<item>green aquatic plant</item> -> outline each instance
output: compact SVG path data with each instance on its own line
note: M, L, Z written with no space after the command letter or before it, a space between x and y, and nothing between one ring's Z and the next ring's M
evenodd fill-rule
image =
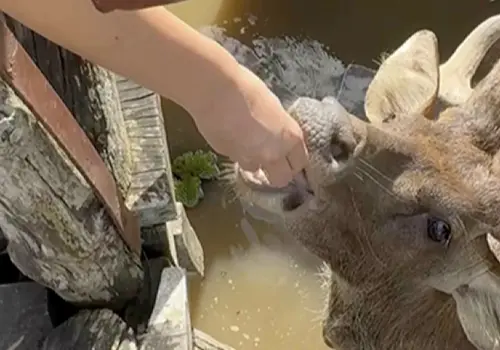
M210 151L197 150L196 152L189 151L175 158L172 163L172 171L175 177L175 192L177 200L181 202L185 206L189 208L195 207L205 195L202 188L202 180L211 180L217 178L220 172L217 162L217 155Z
M175 179L175 192L177 200L181 202L185 207L192 208L196 206L204 196L203 190L201 186L201 179L197 177L191 176L187 176L182 179Z
M174 159L173 164L173 171L175 175L181 178L185 176L193 176L205 180L211 180L217 177L220 172L217 162L217 155L210 151L197 150L196 152L189 151Z

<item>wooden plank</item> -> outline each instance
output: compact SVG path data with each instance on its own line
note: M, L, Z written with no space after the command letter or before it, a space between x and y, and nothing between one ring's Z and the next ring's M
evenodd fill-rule
M132 176L132 183L127 198L127 206L136 212L140 219L143 244L157 252L170 253L176 265L184 268L191 272L195 272L203 275L204 271L203 250L196 234L189 221L181 204L175 202L174 188L165 129L159 96L128 79L116 76L122 111L127 127L128 136L131 144L131 152L135 166Z
M30 111L5 82L0 81L0 179L0 226L9 241L7 249L12 260L23 273L32 279L51 288L68 301L93 304L110 303L122 304L136 294L143 276L139 257L131 252L118 235L102 205L81 175L35 118Z
M137 214L142 228L162 224L177 216L175 202L174 189L165 130L159 96L128 79L116 76L117 87L130 145L132 161L135 167L132 172L131 185L126 200L127 206Z

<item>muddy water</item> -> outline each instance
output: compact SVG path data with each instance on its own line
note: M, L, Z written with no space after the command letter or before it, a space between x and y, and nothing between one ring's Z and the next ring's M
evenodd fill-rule
M423 0L417 1L375 0L231 0L192 0L171 6L172 11L195 27L216 38L242 62L256 70L269 85L288 94L321 97L338 92L340 82L348 64L355 63L375 69L380 53L393 50L415 31L422 28L432 29L439 37L441 57L445 59L464 36L476 25L489 16L500 12L500 2L481 0ZM280 233L264 222L258 221L245 214L240 204L231 200L219 185L213 184L206 188L206 198L199 207L187 212L204 246L206 257L206 276L204 280L191 280L191 305L194 326L239 349L293 350L326 349L321 338L320 314L324 301L317 272L321 263L297 245L286 235ZM173 156L188 150L207 147L186 114L180 107L165 100L164 109L167 120L169 142Z

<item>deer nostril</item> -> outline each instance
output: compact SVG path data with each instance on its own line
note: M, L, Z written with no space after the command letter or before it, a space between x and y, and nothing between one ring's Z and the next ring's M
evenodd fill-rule
M354 149L354 145L351 145L347 143L342 140L335 137L331 140L330 147L330 152L333 157L336 161L345 162L349 159L350 155Z
M303 195L299 192L292 192L287 196L283 199L282 206L283 210L289 212L287 211L292 211L296 209L301 206L304 202L304 198Z
M332 144L331 147L331 151L332 155L335 159L342 160L346 158L346 153L344 148L340 145L336 144Z

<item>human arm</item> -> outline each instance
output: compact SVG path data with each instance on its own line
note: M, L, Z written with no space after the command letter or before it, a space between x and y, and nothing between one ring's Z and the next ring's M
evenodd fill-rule
M238 64L234 58L217 43L199 33L177 18L162 7L158 7L135 11L115 11L104 15L95 9L90 0L46 0L42 1L22 0L0 0L0 9L19 21L51 40L93 62L129 78L183 106L191 115L200 131L214 149L240 163L249 170L261 167L267 170L274 184L282 185L305 165L305 149L300 128L285 112L277 99L256 76Z
M93 6L91 0L45 0L41 1L23 0L0 0L0 8L12 17L51 40L91 61L117 73L128 77L142 85L178 103L189 110L196 108L215 96L207 96L207 91L215 93L218 89L206 89L206 85L221 88L232 84L231 80L239 66L232 56L216 43L198 33L162 7L158 7L135 11L117 11L107 14L101 14Z

